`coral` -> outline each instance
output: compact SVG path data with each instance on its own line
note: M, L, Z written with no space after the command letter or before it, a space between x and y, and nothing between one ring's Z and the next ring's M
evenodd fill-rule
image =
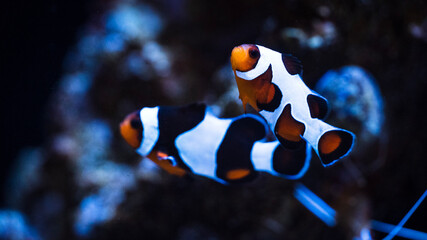
M29 226L24 216L19 212L11 210L0 210L0 239L4 239L21 240L25 239L32 240L37 240L41 239L33 228Z

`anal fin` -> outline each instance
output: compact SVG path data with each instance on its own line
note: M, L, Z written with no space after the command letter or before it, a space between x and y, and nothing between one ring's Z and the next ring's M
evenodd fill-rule
M318 143L318 150L319 156L321 160L324 165L329 165L348 154L351 150L353 146L354 138L353 134L347 131L341 130L333 130L329 131L322 135Z

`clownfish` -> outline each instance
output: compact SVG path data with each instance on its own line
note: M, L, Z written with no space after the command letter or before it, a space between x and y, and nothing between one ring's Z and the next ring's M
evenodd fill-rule
M305 140L312 146L324 166L329 166L348 154L354 146L355 135L349 131L332 126L322 121L328 114L328 103L326 99L308 88L302 80L302 64L297 58L289 54L282 54L262 46L250 44L244 44L233 48L231 55L231 64L243 106L246 112L246 104L250 105L265 118L277 138L284 147L291 149L295 149L304 144Z
M307 171L311 157L311 150L308 145L303 149L295 151L283 148L278 141L267 142L266 138L268 127L264 120L257 115L249 114L227 119L214 116L210 109L203 104L193 104L179 107L169 106L145 107L126 116L120 125L120 132L125 141L141 155L150 159L160 167L169 173L180 176L191 174L203 176L224 184L250 181L256 177L259 171L267 172L273 175L289 179L299 179Z

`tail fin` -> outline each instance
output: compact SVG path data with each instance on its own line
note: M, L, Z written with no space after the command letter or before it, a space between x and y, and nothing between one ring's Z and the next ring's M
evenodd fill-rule
M336 226L336 211L332 208L320 198L312 192L305 186L300 183L296 185L294 193L294 197L299 201L309 210L326 224L330 227Z
M278 141L266 142L259 141L254 144L251 154L251 157L254 167L258 171L268 172L269 174L287 179L293 180L301 178L307 171L310 164L311 156L311 147L306 143L298 149L292 150L284 148Z
M320 120L316 120L306 131L303 136L310 144L318 155L321 161L324 166L329 166L335 163L335 162L349 154L353 147L355 139L355 136L352 132L332 126Z

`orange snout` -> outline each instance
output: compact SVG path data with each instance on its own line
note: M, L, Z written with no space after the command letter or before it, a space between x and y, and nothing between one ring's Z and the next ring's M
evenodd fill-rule
M243 72L248 71L254 68L259 60L260 54L259 50L257 46L252 44L244 44L233 48L230 59L232 67L233 70L237 70Z
M120 123L120 132L122 136L129 145L136 149L140 146L142 139L142 134L143 128L139 113L139 111L136 111L126 116L124 120Z

